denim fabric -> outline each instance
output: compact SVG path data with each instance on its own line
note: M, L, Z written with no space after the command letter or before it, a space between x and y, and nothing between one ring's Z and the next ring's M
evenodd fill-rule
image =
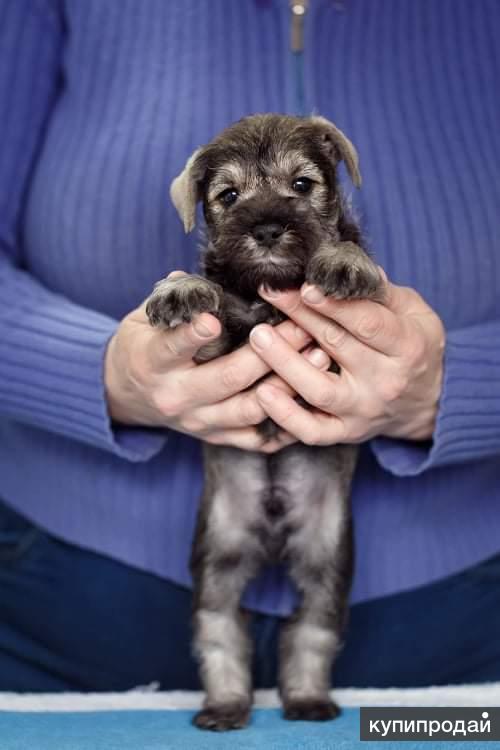
M123 690L157 681L162 689L199 689L196 665L190 652L190 591L162 579L69 544L42 531L0 502L0 691ZM352 606L345 644L332 679L335 686L417 686L500 680L500 555L479 565L428 586ZM275 685L280 618L257 614L253 619L254 652L254 678L257 688Z

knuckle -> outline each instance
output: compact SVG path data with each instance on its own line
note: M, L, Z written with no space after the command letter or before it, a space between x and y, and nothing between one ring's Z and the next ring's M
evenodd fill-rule
M323 334L325 342L336 349L339 350L344 343L346 339L347 333L345 329L335 323L331 322L326 327Z
M357 406L357 412L364 421L370 422L378 418L384 410L379 398L375 397L361 399Z
M182 407L180 399L172 395L162 392L153 394L152 401L153 399L153 405L162 416L168 419L178 418L182 412Z
M281 296L280 304L287 312L293 318L293 314L300 310L303 304L300 295L295 292L293 293L286 293Z
M255 425L261 422L266 416L264 411L259 405L254 397L250 397L243 399L240 408L241 417L245 425Z
M414 336L407 348L406 357L408 364L413 367L419 365L425 361L426 349L425 342L421 336Z
M203 420L196 416L192 414L187 414L181 418L180 423L180 427L187 432L195 434L201 433L206 429L206 425Z
M323 387L323 389L318 390L317 394L315 394L312 400L314 406L322 410L327 410L332 407L334 400L334 396L333 389L329 387Z
M285 406L283 407L280 406L281 415L280 413L279 423L283 426L289 424L293 422L294 414L294 407Z
M357 410L357 416L359 420L364 426L371 425L380 418L380 416L386 413L386 403L381 399L374 398L368 401ZM354 435L356 438L357 434L354 429Z
M297 351L301 349L305 344L311 340L311 335L300 326L290 321L286 321L278 326L280 335ZM289 322L290 326L285 328L279 328L284 325Z
M176 359L185 355L191 351L193 355L201 345L201 339L194 330L192 325L182 321L176 328L165 333L165 345L172 358Z
M385 378L381 384L381 394L384 402L391 403L398 400L405 391L407 389L409 380L407 375L403 373L397 373Z
M360 320L357 327L357 332L360 337L367 340L374 339L382 334L384 326L383 321L381 316L371 314L363 317Z
M321 444L321 433L320 428L314 425L310 425L302 431L301 441L307 445L313 446Z
M221 379L224 386L230 391L237 392L245 388L247 384L245 375L239 368L234 365L228 365L223 370L221 374Z

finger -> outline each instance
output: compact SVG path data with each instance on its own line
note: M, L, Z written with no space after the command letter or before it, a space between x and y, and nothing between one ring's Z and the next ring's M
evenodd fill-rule
M345 441L345 430L343 421L337 417L307 410L302 407L295 401L278 389L263 383L257 390L257 396L271 419L285 431L307 445L328 445Z
M317 369L321 371L325 371L329 369L332 361L330 357L321 349L314 347L309 347L301 351L301 355ZM284 392L293 397L297 395L296 391L281 377L275 373L273 373L266 376L261 382L264 382L279 388Z
M219 336L221 331L221 323L216 317L208 313L202 313L189 323L183 323L173 329L154 329L154 334L150 339L148 347L148 353L152 367L157 371L167 367L176 361L191 361L199 349Z
M288 307L288 314L295 315L301 322L301 326L308 331L322 348L341 366L343 370L352 373L358 371L361 363L368 369L373 369L373 365L366 361L367 355L374 354L372 350L352 336L347 330L321 313L306 306L303 302L298 292L294 292L292 297L284 301ZM292 311L291 306L295 306Z
M250 336L250 342L257 352L270 366L281 377L299 394L310 404L328 413L343 414L351 407L354 399L352 381L346 377L341 377L336 374L319 371L314 367L303 357L292 349L271 327L265 324L261 324L253 329Z
M202 435L207 434L215 430L228 430L256 425L262 422L268 416L256 397L256 385L253 388L245 392L237 394L223 401L206 406L201 406L193 412L186 427L189 432ZM317 348L312 348L297 356L305 357L316 368L326 369L331 361L326 354ZM284 381L278 375L267 377L265 381L292 397L296 395L295 391Z
M296 438L283 431L276 436L268 440L257 432L254 428L240 428L242 429L215 432L205 437L203 441L216 445L229 445L243 450L263 452L264 453L273 453L288 445L297 442Z
M284 431L280 431L277 436L276 436L262 445L260 452L268 454L274 453L278 451L287 446L297 442L297 438Z
M407 315L413 312L421 312L426 308L430 309L427 304L418 292L410 287L395 285L389 280L385 271L381 266L377 266L383 282L382 293L382 304L396 314L401 315Z
M253 350L247 343L235 351L194 368L184 373L183 386L187 401L194 406L199 405L213 404L224 400L246 389L269 372L271 368ZM292 321L286 321L278 326L281 335L294 350L301 350L310 340L310 336Z
M302 292L302 297L306 304L310 305L321 314L339 324L346 330L358 341L378 352L387 356L400 356L403 351L403 343L405 338L406 328L404 319L382 304L369 300L338 300L316 295L316 287L305 287ZM320 301L312 302L310 297Z
M368 300L336 300L330 297L325 297L317 287L304 285L300 292L286 292L280 293L273 290L271 296L268 290L260 289L259 294L302 326L315 337L320 331L317 319L307 315L305 311L316 312L340 325L356 339L373 349L388 356L399 356L403 349L401 342L405 333L404 319L394 313L382 304Z

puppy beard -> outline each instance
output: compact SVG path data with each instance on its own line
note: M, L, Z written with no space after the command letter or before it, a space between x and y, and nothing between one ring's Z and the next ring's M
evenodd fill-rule
M259 215L248 209L235 211L233 217L226 221L222 230L212 233L204 258L204 271L207 277L248 299L258 298L258 289L262 285L281 290L299 288L304 281L307 262L318 247L324 235L322 227L304 211L298 214L285 208L280 211L275 211L271 214ZM270 248L259 244L252 234L254 227L270 222L280 222L285 230L279 239Z

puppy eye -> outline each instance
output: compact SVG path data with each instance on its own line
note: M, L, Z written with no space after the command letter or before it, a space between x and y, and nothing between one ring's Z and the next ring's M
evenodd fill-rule
M223 205L227 207L235 203L239 195L237 190L233 188L229 188L218 194L217 198Z
M302 177L295 179L292 185L293 191L304 194L310 192L313 185L313 181L306 177Z

